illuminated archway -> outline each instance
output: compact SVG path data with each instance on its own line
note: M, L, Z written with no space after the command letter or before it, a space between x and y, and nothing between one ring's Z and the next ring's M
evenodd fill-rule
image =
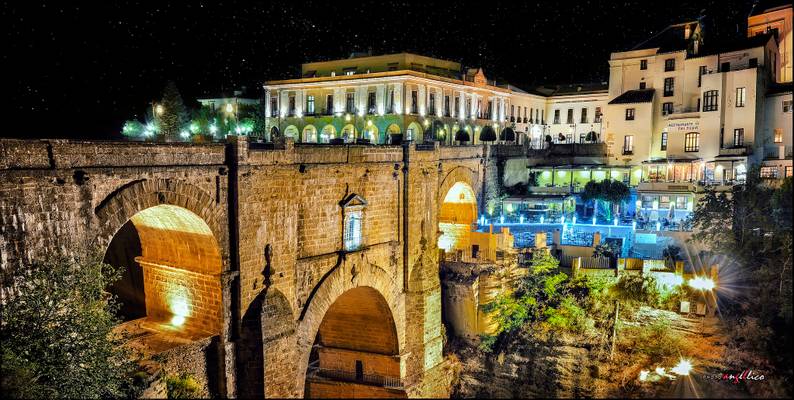
M320 137L320 142L323 143L328 143L331 139L336 137L336 129L333 125L329 124L325 126L324 126L321 132Z
M356 134L356 130L354 125L350 124L347 124L342 128L341 133L341 137L345 139L346 143L348 141L355 141Z
M182 207L166 204L160 204L137 212L112 236L105 255L104 262L123 269L123 277L108 290L118 296L122 304L121 317L127 320L145 318L147 323L177 332L200 331L210 333L219 333L221 328L221 297L220 276L222 263L218 243L211 229L201 217Z
M400 127L396 124L390 124L387 128L387 134L399 134L402 132L401 131Z
M369 123L368 123L363 132L363 138L368 139L373 143L378 143L379 132L378 128L375 124Z
M406 139L412 140L416 142L421 142L423 135L423 129L420 124L416 123L417 122L413 122L406 128Z
M477 207L476 194L470 185L466 183L458 181L453 184L444 196L439 212L438 223L441 234L438 240L438 247L448 252L453 252L458 250L467 251L470 247L470 234L472 226L477 220Z
M305 143L316 143L317 141L317 130L313 125L309 124L303 128L302 141Z
M333 302L322 318L309 359L305 385L304 396L308 398L333 397L341 381L345 383L345 395L351 397L382 397L386 394L398 397L404 397L404 392L396 389L400 386L400 375L399 340L392 312L387 301L376 289L366 286L361 286L346 291Z
M293 139L296 140L299 138L299 132L298 128L294 125L288 125L284 130L284 137L288 137Z

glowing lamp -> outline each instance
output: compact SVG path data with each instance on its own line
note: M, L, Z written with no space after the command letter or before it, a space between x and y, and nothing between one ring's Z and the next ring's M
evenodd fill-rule
M164 112L164 108L163 106L158 104L156 107L156 112L158 115L162 115Z
M613 225L616 226L618 225L618 219L616 216L613 221Z
M564 227L565 223L565 217L564 214L561 218L561 222L563 225Z
M225 109L227 113L233 113L234 109L232 104L231 103L227 103Z
M524 216L522 215L520 215L519 219L519 223L522 224L524 223Z
M592 225L596 225L596 217L594 216L592 220Z
M572 224L574 225L576 224L576 220L577 220L576 216L573 216Z
M186 139L190 137L190 133L188 131L184 130L180 133L180 135L181 137Z
M686 376L689 375L692 369L692 365L690 360L682 358L676 366L672 368L672 372L682 376Z
M544 217L542 214L540 217L540 223L543 224L544 222Z
M218 129L216 125L211 125L209 129L210 129L211 133L215 134L216 133Z
M632 230L636 230L637 223L636 220L634 221L632 221Z
M500 218L500 224L503 224L504 222L504 215L501 215Z
M642 381L646 381L648 377L649 371L645 370L641 370L639 376L639 380Z
M656 230L659 231L660 231L661 224L659 224L661 223L657 221L656 224Z
M372 126L372 121L370 120L367 121L367 126Z
M345 121L349 122L351 119L350 115L348 114L346 114L345 117Z
M696 290L700 290L709 291L715 289L715 284L713 280L709 278L705 277L697 277L692 279L688 282L689 286Z

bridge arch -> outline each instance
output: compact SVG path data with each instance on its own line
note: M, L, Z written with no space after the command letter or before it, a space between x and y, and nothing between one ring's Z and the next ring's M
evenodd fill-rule
M404 347L404 311L400 301L399 287L393 276L381 268L367 263L362 257L361 262L353 262L349 259L338 266L323 279L309 302L298 327L298 373L296 385L304 397L322 395L325 386L322 381L336 382L340 380L349 381L358 388L355 392L365 397L372 397L378 395L355 385L356 380L384 379L392 382L399 381L401 376L399 355ZM373 390L388 390L381 386ZM350 258L359 258L355 254Z
M464 167L457 167L448 173L442 182L438 194L438 225L440 234L438 238L438 247L448 253L459 252L467 253L471 246L470 234L473 223L477 222L478 212L477 193L474 187L473 171Z
M295 348L294 338L295 326L295 317L289 301L282 292L272 287L260 292L250 304L241 321L240 337L237 350L238 394L240 398L277 397L295 397L290 388L279 384L284 381L283 375L291 373L288 364L294 360Z
M216 233L210 224L217 226L217 217L206 207L199 208L195 199L201 197L194 187L167 180L136 182L111 194L95 211L102 227L98 241L106 248L104 261L121 269L123 277L108 290L117 294L122 305L121 316L126 320L141 319L141 324L156 330L168 330L178 335L200 333L218 334L221 330L222 318L220 274L223 268L224 255Z

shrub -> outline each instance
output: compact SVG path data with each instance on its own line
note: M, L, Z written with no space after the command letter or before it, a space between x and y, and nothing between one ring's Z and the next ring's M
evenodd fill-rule
M113 268L95 260L76 260L64 258L51 258L2 271L4 303L0 313L0 332L2 360L2 393L10 397L62 397L75 398L130 397L136 389L131 383L135 365L129 352L122 347L122 339L111 331L119 322L114 313L118 303L104 291L106 287L120 275Z
M167 395L169 399L190 399L199 397L201 388L198 382L189 374L184 373L178 376L170 376L166 378Z

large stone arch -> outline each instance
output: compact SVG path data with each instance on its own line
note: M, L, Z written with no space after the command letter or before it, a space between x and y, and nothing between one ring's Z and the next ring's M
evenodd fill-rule
M269 288L260 292L250 304L241 321L240 337L237 350L238 380L238 394L241 398L274 397L294 397L295 393L290 383L296 372L294 360L295 346L294 338L295 328L295 317L289 301L278 289Z
M170 325L178 333L199 331L216 334L222 330L223 322L221 283L220 277L226 263L218 225L219 215L211 199L196 187L177 181L163 179L154 181L137 181L121 187L106 198L95 210L99 223L98 243L105 249L104 261L122 269L122 278L109 289L120 297L122 305L122 317L127 320L142 318L145 324Z
M445 176L440 185L438 193L438 205L437 218L439 235L437 239L438 248L450 253L457 253L462 256L469 252L471 244L471 225L477 221L478 199L474 178L475 172L465 167L459 166L454 168Z
M99 230L98 239L100 246L107 246L115 233L129 220L140 211L159 205L171 205L180 207L192 212L202 219L209 227L219 244L222 258L225 259L228 253L226 247L226 232L223 228L225 207L217 204L213 198L201 188L181 180L173 179L146 179L132 182L121 186L103 199L94 210L97 217Z
M456 183L461 182L469 186L475 193L479 210L480 188L481 184L478 171L477 171L465 166L457 165L443 175L439 184L437 203L440 208L446 195Z
M353 289L367 287L376 291L385 301L388 306L395 325L398 347L398 354L403 353L405 346L405 316L403 303L399 285L394 276L379 266L367 263L365 254L359 252L346 255L344 260L321 280L306 306L301 318L298 322L297 335L297 365L298 371L295 383L298 395L303 396L308 364L312 347L324 318L332 305L344 294Z

